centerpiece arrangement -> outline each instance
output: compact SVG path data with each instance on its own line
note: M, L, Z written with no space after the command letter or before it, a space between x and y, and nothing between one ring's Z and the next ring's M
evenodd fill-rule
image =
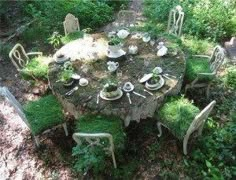
M113 37L109 40L108 45L108 52L107 56L110 58L118 58L126 54L126 52L121 49L121 44L122 40L118 37L117 36Z
M66 62L63 67L61 73L59 75L59 79L58 81L63 83L64 86L71 86L73 84L74 80L72 77L72 76L74 73L74 69L71 63L72 62Z
M121 96L122 98L123 93L121 89L119 88L117 83L115 82L113 82L109 81L109 82L105 84L101 92L100 91L100 96L102 99L109 100L115 100L120 98Z
M152 72L152 77L151 75L150 79L147 80L145 84L145 87L150 90L156 90L161 88L164 84L164 80L161 75L159 75L162 71L161 72L159 68L155 68Z

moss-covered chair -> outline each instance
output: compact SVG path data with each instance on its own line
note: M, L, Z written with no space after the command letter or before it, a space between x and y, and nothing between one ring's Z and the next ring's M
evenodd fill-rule
M209 93L211 82L215 77L218 71L224 60L225 54L224 55L224 50L220 46L216 46L213 51L211 57L203 55L194 55L191 59L187 59L185 80L186 78L187 83L185 87L185 94L189 88L198 88L207 87L206 94L207 98L209 97Z
M14 108L20 117L31 131L36 143L37 147L39 146L40 142L38 136L40 134L49 129L62 123L66 136L68 136L68 132L66 123L65 123L61 105L53 95L49 95L41 98L39 100L30 102L22 107L21 105L6 87L0 87L0 95L5 96L9 102Z
M10 52L9 54L9 58L10 58L14 66L16 67L17 71L18 71L24 75L26 75L30 76L34 79L41 78L48 79L45 77L47 74L48 64L50 63L51 59L51 58L46 57L42 56L42 52L33 52L27 53L21 44L17 43Z
M195 106L187 99L183 97L174 97L170 98L169 98L162 108L155 113L155 118L158 119L157 125L159 132L158 137L162 136L162 131L161 126L168 128L175 137L180 140L183 141L183 151L186 156L187 152L187 147L188 141L190 137L196 130L199 137L202 133L203 128L204 124L217 101L213 101L209 104L200 112L200 110Z
M116 160L115 155L115 145L116 147L116 153L119 154L124 148L124 141L125 135L123 131L122 125L122 121L120 119L113 117L102 116L96 115L85 115L80 118L77 123L76 128L78 132L73 134L73 139L77 142L78 146L82 146L86 148L91 147L91 148L95 148L98 146L103 149L104 153L106 153L112 156L112 159L114 168L117 168ZM87 166L93 166L91 165L87 164L89 165ZM100 154L95 154L98 155Z

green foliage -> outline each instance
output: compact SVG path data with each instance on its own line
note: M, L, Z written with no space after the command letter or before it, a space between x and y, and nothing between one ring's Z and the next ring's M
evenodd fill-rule
M205 58L194 57L187 59L186 64L186 72L185 77L187 81L193 81L198 75L198 73L211 73L210 66L210 65L207 59ZM199 78L202 80L205 81L210 80L210 78L204 76Z
M217 125L210 128L211 122L207 123L209 133L203 136L199 141L197 145L199 148L193 151L190 158L187 162L188 162L188 169L192 169L189 173L193 176L202 176L206 179L234 179L236 176L236 152L235 150L236 146L235 141L236 143L236 125L235 120L227 123L222 127L216 124ZM197 169L197 171L194 170Z
M63 122L63 118L62 107L60 103L58 101L55 96L51 95L50 95L43 97L36 101L30 102L24 106L24 110L29 123L31 127L31 130L34 135L36 135Z
M118 37L114 37L110 39L108 43L110 45L119 45L120 44L122 40Z
M28 64L23 68L21 74L22 72L23 77L27 79L30 76L32 76L36 78L36 79L40 79L47 80L48 64L50 60L50 58L42 56L40 56L35 58L34 58L30 60Z
M119 156L124 149L125 137L125 135L122 128L122 121L119 119L114 117L110 117L94 115L87 115L81 117L76 124L76 131L78 132L89 133L110 133L113 137L114 144L115 146L115 150L116 156ZM86 142L83 142L82 145L74 147L72 153L73 151L72 155L76 158L74 167L76 171L82 172L86 172L91 169L95 173L105 171L105 167L108 167L108 164L106 160L107 156L104 152L103 147L95 146L86 146ZM104 139L102 142L105 146L109 143ZM108 156L109 160L111 157L110 153ZM112 166L111 163L110 166Z
M187 36L184 36L182 40L183 40L183 44L184 46L189 52L190 53L194 55L205 54L209 54L209 49L214 49L212 48L216 45L214 43L210 42L207 40L201 40L199 39L195 36L185 35Z
M62 39L61 41L62 36L63 35L61 35L57 32L53 32L52 36L48 38L48 40L49 44L53 45L53 46L55 49L60 47L62 44Z
M145 0L145 6L144 13L151 21L156 22L163 23L167 26L169 11L177 5L181 5L185 14L185 19L183 29L185 33L197 36L199 38L209 38L215 41L222 39L226 37L230 37L231 35L236 33L236 22L235 18L236 14L235 8L236 6L235 2L231 1L217 0L183 0L185 1L177 0L170 1L168 0Z
M236 89L236 66L233 66L227 69L226 82L227 86L232 87L230 88Z
M0 55L4 60L9 59L9 53L12 47L12 45L10 44L4 44L4 43L0 41Z
M81 31L77 31L79 32L74 32L67 35L61 38L61 42L64 44L66 44L70 42L71 41L81 38L83 38L84 33Z
M128 4L130 0L114 0L116 1L112 0L97 0L100 2L106 3L108 5L114 8L115 10L120 9L125 9L123 8L127 7Z
M183 97L172 97L167 100L162 108L158 111L161 122L163 122L171 131L177 138L182 139L185 135L190 125L194 119L196 115L201 111L195 106L187 99L182 96ZM154 115L158 117L158 113Z

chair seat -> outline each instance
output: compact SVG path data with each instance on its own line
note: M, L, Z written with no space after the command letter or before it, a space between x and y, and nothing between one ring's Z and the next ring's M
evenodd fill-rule
M38 79L42 79L47 80L48 65L51 61L51 58L46 57L42 56L38 56L40 57L36 57L30 60L28 64L21 70L22 75L26 78L34 77Z
M209 63L207 58L191 57L193 58L187 59L186 66L186 80L191 82L196 79L198 74L201 73L210 73L212 72L210 68L210 63ZM212 79L212 77L203 77L203 78L199 80L203 81L208 81Z
M199 108L195 106L187 99L183 97L171 97L166 101L164 105L154 116L159 117L161 123L165 125L178 139L183 140L184 137L189 127L196 115L200 112Z
M61 104L58 101L55 96L51 95L50 95L43 97L36 101L30 102L24 106L24 111L30 125L30 128L32 132L35 136L39 134L48 129L52 128L52 127L63 123L64 122Z

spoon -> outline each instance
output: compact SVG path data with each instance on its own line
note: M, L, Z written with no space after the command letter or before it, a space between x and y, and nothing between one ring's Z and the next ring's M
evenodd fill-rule
M76 86L75 87L66 93L65 95L69 95L68 96L72 94L73 93L78 90L78 88L80 87Z

